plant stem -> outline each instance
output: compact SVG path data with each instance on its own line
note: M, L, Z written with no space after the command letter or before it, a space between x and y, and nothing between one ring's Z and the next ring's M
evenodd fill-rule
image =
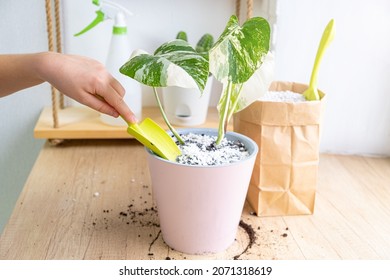
M228 81L228 84L226 90L227 90L226 99L225 103L223 107L220 115L218 133L218 137L216 143L218 145L221 143L225 135L225 123L227 116L230 100L231 97L232 85L231 81Z
M169 129L173 134L179 142L180 144L184 144L184 142L183 140L174 128L170 123L163 109L162 105L158 96L157 90L154 86L153 88L154 94L159 108L163 118Z
M226 122L226 127L235 111L236 108L239 100L239 96L240 96L243 85L244 84L238 84L240 85L235 84L233 85L234 91L237 87L237 86L239 87L237 95L235 101L231 107L229 111L228 116Z

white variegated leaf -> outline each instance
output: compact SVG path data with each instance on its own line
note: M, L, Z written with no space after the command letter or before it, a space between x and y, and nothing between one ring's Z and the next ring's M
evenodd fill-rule
M272 53L268 52L260 68L256 70L254 74L250 77L248 81L243 84L239 98L240 98L237 106L234 111L234 113L241 111L255 101L261 98L268 90L271 83L274 79L274 57Z
M209 65L207 60L199 54L186 42L182 40L174 40L160 46L153 55L139 51L127 62L120 68L120 72L138 81L143 84L154 87L159 87L176 86L188 88L199 88L202 92L207 80L209 71L208 69Z
M240 84L246 82L260 66L263 58L269 50L270 28L269 23L263 18L259 17L255 17L248 20L241 27L236 16L232 16L227 24L225 29L210 52L209 56L210 64L210 72L214 75L216 79L222 82L230 81L234 84Z
M256 70L254 74L251 76L247 82L233 86L233 89L231 93L231 100L229 108L229 111L231 111L233 104L237 103L234 109L233 113L239 112L248 106L255 101L259 99L267 92L270 85L274 78L274 56L270 51L266 56L260 68ZM223 82L223 91L217 107L218 111L225 103L227 82Z

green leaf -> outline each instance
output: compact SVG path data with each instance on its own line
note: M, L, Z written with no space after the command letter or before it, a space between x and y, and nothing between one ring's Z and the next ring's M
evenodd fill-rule
M231 96L231 104L229 107L230 115L237 112L241 111L255 101L261 98L268 90L270 85L274 78L274 59L273 55L269 52L264 59L262 64L249 79L248 81L243 84L239 84L237 88L233 88ZM218 105L218 109L226 102L222 99L226 99L226 94L224 90ZM224 82L223 89L227 86Z
M187 33L184 31L179 31L176 37L176 39L180 39L188 42Z
M267 53L269 49L270 31L270 27L268 22L264 18L256 17L250 19L245 22L242 27L239 25L237 17L232 15L225 29L210 52L210 72L221 82L228 80L235 84L240 84L246 82L260 66L264 57Z
M209 58L209 52L211 48L212 48L214 43L214 39L212 35L208 33L207 33L203 35L198 42L195 48L195 50L208 60Z
M199 88L200 91L203 91L208 77L209 69L209 64L207 60L193 49L186 41L180 40L174 40L160 46L155 52L154 55L143 53L134 56L120 68L120 72L148 86L155 87L177 86L187 88Z

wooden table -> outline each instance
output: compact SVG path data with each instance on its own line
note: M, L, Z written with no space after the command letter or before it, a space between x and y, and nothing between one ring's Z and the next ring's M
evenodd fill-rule
M245 252L250 239L244 228L240 226L235 243L225 252L217 254L198 256L182 254L169 248L162 239L152 195L145 151L135 140L72 140L58 146L45 145L36 162L15 207L13 213L0 238L0 259L208 259L327 259L390 259L390 159L326 155L320 156L319 182L314 215L304 216L274 217L259 218L251 214L251 209L246 205L242 215L242 221L254 228L256 239L252 247Z

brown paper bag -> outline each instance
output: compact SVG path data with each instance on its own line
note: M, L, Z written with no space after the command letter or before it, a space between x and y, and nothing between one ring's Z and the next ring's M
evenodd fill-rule
M244 134L257 142L259 149L248 192L247 199L258 216L313 214L318 174L320 126L321 113L323 109L324 95L321 91L321 101L315 101L294 103L261 101L256 101L234 116L234 131ZM308 86L306 85L288 82L272 82L270 91L281 91L288 90L298 93L303 93Z

